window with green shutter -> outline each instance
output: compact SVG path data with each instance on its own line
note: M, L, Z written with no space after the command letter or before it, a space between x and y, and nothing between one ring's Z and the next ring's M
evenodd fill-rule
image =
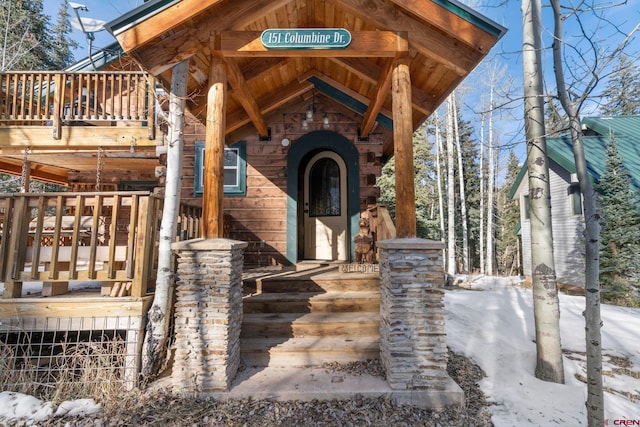
M225 146L224 157L224 196L242 196L246 195L246 141L241 141L229 146ZM194 195L201 196L203 192L204 172L204 161L205 143L202 141L197 141L195 145L194 184Z

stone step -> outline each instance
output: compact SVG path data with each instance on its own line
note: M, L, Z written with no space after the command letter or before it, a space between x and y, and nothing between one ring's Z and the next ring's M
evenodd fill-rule
M241 338L254 338L303 337L307 336L320 337L345 336L379 336L379 313L368 312L360 313L340 313L326 312L324 313L249 313L244 315L241 334Z
M379 312L380 304L380 292L328 292L324 293L306 292L288 293L264 293L245 297L243 303L244 313L292 313L325 312Z
M363 336L355 338L333 337L265 338L247 338L241 339L241 358L246 367L257 366L282 367L305 366L319 366L326 362L332 362L347 363L379 358L380 350L379 337L369 336Z
M244 286L249 292L262 293L315 292L317 293L330 292L375 292L380 290L379 274L375 273L348 273L330 272L312 276L292 274L292 275L244 280Z

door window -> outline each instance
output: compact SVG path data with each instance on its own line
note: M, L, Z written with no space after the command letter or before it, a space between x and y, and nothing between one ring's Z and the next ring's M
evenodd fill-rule
M313 166L310 172L309 179L309 216L313 217L336 216L341 216L341 196L340 191L341 187L340 178L340 168L334 159L324 158L317 161Z

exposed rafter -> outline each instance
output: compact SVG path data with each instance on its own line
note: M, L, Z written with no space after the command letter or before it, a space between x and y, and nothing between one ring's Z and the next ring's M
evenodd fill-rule
M342 66L362 79L372 84L377 84L381 77L383 71L381 67L364 58L335 58L328 58L337 64ZM412 85L412 106L418 111L427 116L433 112L437 105L433 97L428 95L422 90Z
M268 134L268 128L265 120L256 101L248 90L247 87L247 83L236 61L229 58L225 58L224 61L226 64L228 72L227 75L228 81L233 91L233 95L243 107L249 118L256 128L261 137L266 137Z
M411 44L424 55L433 59L448 67L459 75L466 75L473 69L479 60L473 49L461 45L458 41L439 31L430 31L428 26L411 16L392 6L382 2L373 2L366 0L326 0L363 20L375 23L376 26L392 31L408 31Z
M370 133L374 126L377 116L381 109L386 98L389 93L391 86L391 78L394 60L392 59L387 61L387 63L381 72L379 80L377 84L375 96L369 105L362 121L360 132L360 136L366 136Z

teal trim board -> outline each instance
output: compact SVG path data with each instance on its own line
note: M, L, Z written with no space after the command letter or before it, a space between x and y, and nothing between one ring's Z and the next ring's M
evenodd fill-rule
M302 185L301 169L306 165L306 161L314 154L323 151L332 151L341 156L347 168L347 189L348 201L347 205L348 221L348 228L347 232L350 237L350 260L354 260L355 248L354 238L358 232L358 221L360 216L359 205L360 194L359 181L359 154L353 143L343 136L335 132L322 130L309 133L298 139L291 147L287 155L287 248L286 255L288 263L295 264L299 259L299 239L300 231L298 226L300 221L302 207L302 203L298 203L299 196L302 192Z

